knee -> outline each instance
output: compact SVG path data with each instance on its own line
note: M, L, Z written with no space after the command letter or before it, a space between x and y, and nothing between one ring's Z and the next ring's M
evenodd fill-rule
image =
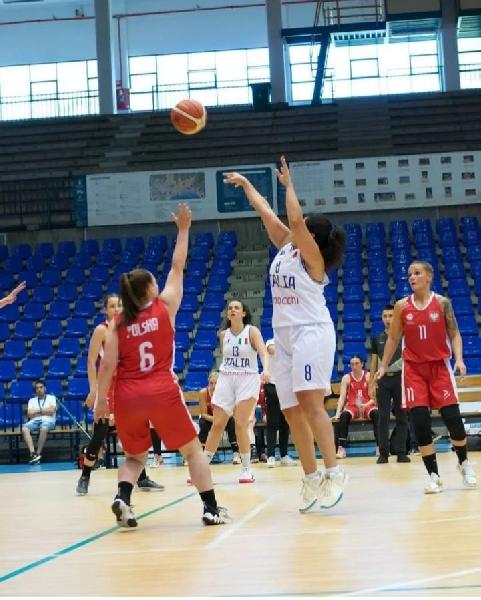
M445 407L440 410L444 422L450 434L450 438L454 441L463 441L466 437L466 433L458 405L457 404Z

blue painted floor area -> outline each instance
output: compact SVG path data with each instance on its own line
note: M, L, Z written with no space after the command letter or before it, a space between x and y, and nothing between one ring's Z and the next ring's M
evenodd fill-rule
M37 465L21 464L23 463L17 464L0 465L0 474L13 473L30 473L52 471L61 471L74 470L77 468L75 464L71 462L50 462Z

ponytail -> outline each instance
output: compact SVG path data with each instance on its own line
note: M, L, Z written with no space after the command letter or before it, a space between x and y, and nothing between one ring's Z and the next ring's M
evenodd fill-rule
M120 295L123 308L121 318L121 325L125 326L131 323L136 319L146 300L148 286L152 283L152 275L149 271L142 269L135 269L128 273L122 273L120 280Z

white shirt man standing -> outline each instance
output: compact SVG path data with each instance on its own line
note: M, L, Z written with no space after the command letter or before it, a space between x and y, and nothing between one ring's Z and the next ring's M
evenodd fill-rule
M29 464L38 464L41 460L41 455L49 431L55 427L55 419L57 408L55 396L46 393L46 388L43 380L37 380L34 385L35 389L35 396L29 400L27 410L28 421L23 426L22 431L25 442L30 452ZM37 452L35 451L31 433L34 432L39 432Z

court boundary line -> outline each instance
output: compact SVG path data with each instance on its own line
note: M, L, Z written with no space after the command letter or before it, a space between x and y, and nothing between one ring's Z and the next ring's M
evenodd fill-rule
M49 554L39 559L0 576L0 584L32 570L55 559L60 558L74 551L100 539L114 532L119 531L119 526L114 526L91 536L55 552ZM176 499L151 510L147 511L136 517L137 521L144 519L154 514L178 504L196 495L197 491Z

